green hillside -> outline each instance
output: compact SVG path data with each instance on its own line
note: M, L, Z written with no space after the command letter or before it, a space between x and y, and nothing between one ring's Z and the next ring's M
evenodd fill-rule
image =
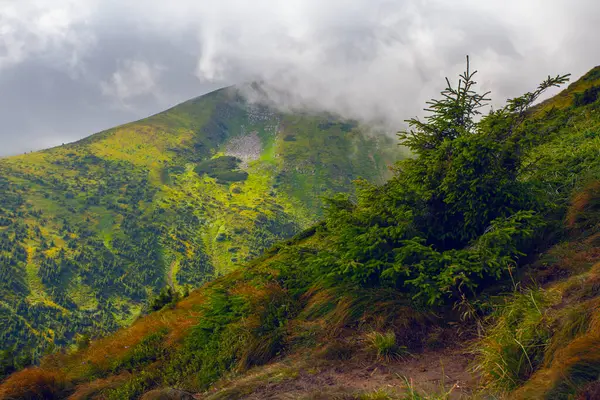
M356 197L338 194L327 200L322 220L291 239L277 243L258 258L180 298L165 294L161 309L104 338L79 343L78 349L44 357L40 366L14 373L0 385L0 398L141 399L450 399L454 398L561 399L596 399L600 393L600 88L598 67L556 97L534 107L534 102L547 89L567 82L567 76L548 77L540 86L480 119L476 116L486 97L478 94L468 67L458 86L449 87L429 105L432 112L426 120L410 120L411 131L400 135L400 142L411 149L416 156L396 163L395 175L383 185L360 181ZM198 167L214 174L215 162ZM217 163L230 166L228 158Z
M58 346L73 343L84 335L99 336L131 323L166 284L183 291L237 268L280 240L289 237L310 225L322 215L322 195L353 190L352 180L361 177L381 183L389 176L388 166L399 157L399 149L386 135L374 135L354 121L342 121L330 115L286 114L261 105L248 103L235 86L210 93L138 122L128 124L55 148L0 160L0 348L24 358L8 362L23 365Z

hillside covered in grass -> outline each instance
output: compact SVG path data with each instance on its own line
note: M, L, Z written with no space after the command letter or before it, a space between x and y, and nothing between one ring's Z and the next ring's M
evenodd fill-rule
M182 293L244 264L280 240L293 236L319 219L323 210L322 195L354 191L352 181L359 177L383 183L390 173L388 166L400 157L399 149L386 135L375 135L354 121L344 121L329 115L283 113L257 103L249 103L238 88L232 87L210 93L138 122L120 126L73 143L38 152L0 159L0 350L0 365L4 374L38 359L43 353L105 334L132 323L165 286Z
M395 176L383 185L360 181L355 199L341 193L328 199L323 220L286 241L278 242L258 258L136 321L132 326L101 339L80 343L77 351L63 351L44 358L40 366L15 373L0 385L0 398L143 399L173 398L233 399L295 398L388 399L456 398L595 399L600 392L599 291L600 231L600 78L597 67L554 98L534 107L534 102L547 89L567 82L567 76L548 77L536 90L509 101L505 107L476 119L488 95L479 95L468 67L456 87L449 86L430 106L431 114L426 120L409 120L412 130L399 135L401 143L410 148L416 157L397 162ZM210 174L211 165L201 165Z

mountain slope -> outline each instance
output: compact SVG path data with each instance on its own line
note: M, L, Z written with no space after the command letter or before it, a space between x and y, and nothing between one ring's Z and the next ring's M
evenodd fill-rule
M80 344L78 350L45 357L40 366L15 373L0 386L0 397L17 398L128 399L186 398L224 399L268 398L418 399L476 396L498 398L549 399L597 398L600 379L599 323L600 201L600 99L579 103L573 93L566 105L529 113L503 109L483 119L474 130L457 132L466 119L457 117L456 108L445 108L428 133L415 138L423 139L422 156L398 163L399 173L382 186L363 184L355 201L336 195L323 221L284 242L280 242L242 268L222 276L108 337ZM473 214L488 219L477 228L457 221L456 214L466 222ZM458 214L467 199L476 204L467 215ZM426 234L440 228L453 242ZM428 185L441 177L462 185ZM432 226L434 211L447 224ZM419 388L442 392L431 396L421 395ZM475 361L475 378L467 370L468 361ZM519 165L515 179L499 179L511 175L513 165ZM532 99L529 94L513 103L519 106ZM474 229L475 239L459 241ZM433 367L434 359L446 364ZM495 201L503 194L509 201ZM414 374L403 378L392 374Z
M27 363L30 356L37 357L43 350L74 342L82 334L101 335L132 322L146 304L163 286L192 287L234 268L261 253L266 248L308 226L321 215L323 194L352 190L352 180L360 177L381 182L388 176L387 165L399 156L398 150L385 135L371 135L354 121L342 121L332 116L282 113L266 106L248 103L238 89L231 87L197 98L149 118L102 132L72 144L0 160L0 348L20 350L25 358L16 363Z

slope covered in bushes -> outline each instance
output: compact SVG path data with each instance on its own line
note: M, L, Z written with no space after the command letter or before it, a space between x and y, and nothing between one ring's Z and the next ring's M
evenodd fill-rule
M401 155L388 136L376 137L355 121L341 120L331 115L288 114L247 100L239 87L230 87L196 98L152 117L93 135L81 141L38 152L0 159L0 350L0 376L38 359L42 355L91 336L105 335L134 321L166 284L179 290L198 286L245 263L276 242L288 238L318 220L323 208L321 196L327 192L353 191L352 180L362 176L383 183L389 174L388 166Z
M5 399L44 389L56 397L132 399L157 388L171 387L191 393L206 391L217 382L235 382L262 365L288 359L299 353L319 354L341 364L364 350L384 364L399 363L424 351L439 351L468 340L472 344L475 370L482 380L479 387L470 389L473 396L479 391L511 397L557 399L594 392L598 387L597 307L598 218L600 163L600 101L580 102L573 93L567 105L562 94L560 107L531 106L547 88L565 83L566 76L549 77L535 90L480 118L478 114L488 95L477 95L472 72L467 68L457 86L445 88L440 99L429 103L430 116L424 121L410 120L411 131L400 134L400 143L410 148L416 157L397 163L395 177L381 186L359 181L356 200L341 194L328 199L323 221L286 242L280 242L245 267L205 285L182 300L136 321L132 327L84 345L77 351L46 356L39 368L26 369L8 378L0 388ZM236 390L204 394L212 398L243 398L258 387L238 385ZM398 393L378 396L419 398L410 384ZM374 394L349 393L346 398L368 398ZM295 379L293 369L281 379Z

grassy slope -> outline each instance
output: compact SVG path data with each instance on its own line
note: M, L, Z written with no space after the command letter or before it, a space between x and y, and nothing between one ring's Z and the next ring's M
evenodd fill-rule
M379 368L403 371L394 366L423 351L438 351L441 359L453 361L444 351L470 336L482 382L482 387L469 387L466 393L482 390L525 399L555 399L597 395L600 364L598 334L600 235L600 162L600 100L576 108L564 102L581 84L577 82L556 98L557 106L552 110L552 99L546 102L532 115L545 121L541 128L547 139L531 153L531 160L542 167L535 172L542 175L550 190L567 199L570 205L565 215L564 237L554 238L554 245L522 269L522 281L513 289L514 282L507 282L499 296L497 287L491 294L496 310L486 321L464 309L457 313L451 310L436 314L412 309L400 293L384 289L349 291L345 287L323 289L304 255L328 249L328 235L318 226L287 242L279 244L248 266L204 286L176 305L140 319L132 326L76 352L46 358L39 369L29 369L14 375L1 387L0 393L18 393L18 388L37 381L37 387L72 394L73 398L132 398L154 387L173 385L192 391L203 391L222 376L220 384L204 395L209 398L242 398L252 393L263 397L288 394L318 396L309 392L310 382L334 386L335 381L307 377L327 367L344 374L345 365L379 362ZM392 394L358 391L330 393L341 398L394 398ZM374 332L394 331L396 347L372 340ZM157 336L165 343L164 347L147 345ZM444 371L434 378L444 383ZM276 360L272 367L255 367ZM594 76L596 69L581 80L587 85L587 77ZM484 326L483 337L473 336ZM298 391L298 384L308 389Z
M389 150L390 139L367 137L361 127L327 116L287 115L246 103L234 89L223 89L187 102L152 117L103 132L77 142L47 150L0 160L0 275L4 278L0 286L0 348L30 348L39 354L45 346L70 344L80 333L103 334L134 321L147 299L168 283L178 286L195 286L212 277L230 271L282 238L288 237L313 222L321 212L321 196L328 191L351 191L351 180L361 176L374 180L385 180L388 164L399 156L396 150ZM260 155L247 164L248 180L236 182L221 182L193 171L198 162L226 153L230 140L256 131L261 141Z

